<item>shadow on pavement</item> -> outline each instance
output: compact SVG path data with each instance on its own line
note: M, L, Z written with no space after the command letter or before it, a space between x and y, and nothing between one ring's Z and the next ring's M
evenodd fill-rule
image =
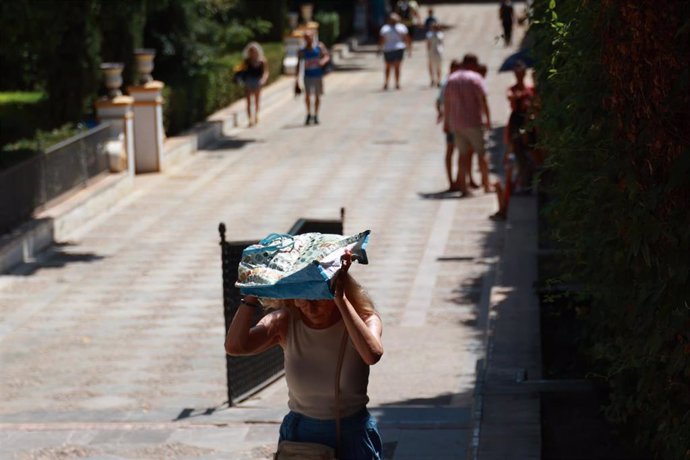
M505 125L495 127L489 132L486 147L489 158L489 165L490 171L501 176L502 177L504 171L503 162L503 155L506 147L504 141L504 133Z
M454 397L458 396L460 394L450 393L443 394L440 394L436 396L425 398L411 398L406 400L389 403L386 403L376 406L380 408L390 406L437 406L441 407L450 405Z
M473 390L457 393L446 393L428 398L415 398L383 404L368 409L376 419L380 429L383 442L383 460L394 460L397 450L405 458L445 458L450 453L459 453L466 450L469 444L472 409L465 404L459 406L456 401L470 401L473 396Z
M235 138L231 137L223 136L211 145L203 150L211 151L239 149L243 147L248 144L262 142L261 140L253 139Z
M358 72L368 70L368 67L359 65L336 65L334 69L335 72Z
M444 299L448 302L460 308L466 308L471 305L470 315L460 320L460 324L477 329L481 333L485 333L488 314L490 290L494 283L495 266L498 257L502 254L499 240L502 236L503 224L491 222L491 229L483 232L481 253L477 256L471 257L461 255L438 258L438 262L466 264L473 267L483 267L480 272L473 276L466 277L456 286L451 291L449 296Z
M9 274L21 276L31 276L44 269L51 269L62 268L73 263L90 263L99 261L104 259L104 256L89 252L74 252L61 250L60 248L65 247L74 246L70 243L53 243L51 248L41 253L35 260L22 263L17 266L9 272Z
M454 191L442 190L444 191L432 192L418 192L418 196L423 199L431 200L454 199L459 199L466 198L461 195L459 191Z
M282 129L295 129L317 127L320 125L306 125L302 122L303 123L294 123L286 124L282 126Z
M226 409L230 407L227 401L222 404L218 406L214 407L204 408L206 409L186 408L182 409L176 418L172 420L173 422L178 421L184 420L197 417L201 417L213 415L217 411L222 409Z
M477 259L475 257L461 256L450 256L448 257L439 257L438 256L437 261L442 262L447 261L451 262L456 261L456 262L465 261L473 261Z
M503 155L505 150L504 135L504 126L499 126L492 129L488 134L486 144L486 149L488 156L490 172L499 176L503 180L504 169L503 162ZM418 192L418 196L423 199L430 199L434 200L445 199L458 199L463 198L458 191L453 191L443 190L435 192ZM472 173L475 178L478 173L477 171L478 167L476 157L473 157L473 166ZM454 153L453 161L457 161L457 149ZM443 161L443 154L439 152L439 162Z

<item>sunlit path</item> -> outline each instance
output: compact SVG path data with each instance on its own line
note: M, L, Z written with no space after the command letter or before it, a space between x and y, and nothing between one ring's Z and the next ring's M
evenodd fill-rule
M224 458L267 454L277 439L277 424L286 409L287 395L282 379L242 406L190 421L198 424L224 422L227 427L196 427L170 424L184 408L215 408L226 402L221 280L217 225L226 222L229 240L257 239L272 231L286 231L298 217L337 218L341 206L346 207L346 233L372 229L369 267L354 266L353 274L369 288L383 316L385 356L372 370L370 383L371 409L382 419L382 433L397 459L465 459L477 360L483 355L482 316L504 225L487 219L496 209L495 196L480 194L470 199L423 199L419 195L446 189L443 166L444 136L435 121L435 89L429 87L424 43L416 42L413 57L403 64L402 91L382 91L382 60L373 53L359 53L352 59L360 69L328 75L319 126L304 127L304 103L288 92L267 92L259 126L232 132L233 149L222 142L163 174L137 177L133 193L49 253L30 270L20 267L15 274L0 277L0 444L51 448L64 443L82 445L89 455L140 455L133 431L122 432L106 423L138 422L147 426L140 445L151 444L150 458L164 458L174 445L188 446L187 457ZM508 112L504 92L513 77L496 71L510 52L496 38L501 32L494 4L435 6L440 21L451 26L446 32L446 57L459 57L472 50L489 66L488 82L494 126L504 125ZM38 432L10 424L63 423L53 432L49 425ZM263 423L244 424L250 407ZM499 152L500 134L493 133L493 153ZM430 443L438 450L424 458Z

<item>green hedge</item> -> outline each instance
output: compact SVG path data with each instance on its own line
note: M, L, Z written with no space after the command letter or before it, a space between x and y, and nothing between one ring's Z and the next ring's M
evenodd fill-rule
M592 375L604 380L610 388L610 403L606 409L609 419L632 431L640 445L664 459L690 458L690 179L690 151L687 140L689 96L688 73L690 3L679 0L668 0L662 8L649 1L623 0L616 2L539 0L534 3L532 32L534 36L538 86L543 106L537 122L541 148L549 153L548 167L554 178L548 219L564 256L563 279L584 286L584 298L591 299L588 308L582 308Z
M233 53L210 62L196 73L183 82L166 86L164 93L164 125L167 135L174 135L192 126L196 123L203 120L214 112L245 96L244 89L232 81L234 66L242 60L241 53ZM269 65L269 83L277 79L282 74L283 43L267 43L262 45Z
M20 92L0 92L0 146L16 141L20 139L32 137L37 129L47 126L48 120L46 116L47 108L46 100L44 94L40 92Z
M340 18L338 12L320 12L315 15L314 20L319 23L319 40L323 42L329 48L335 44L337 39L340 34Z
M78 125L69 123L51 130L34 130L27 137L8 144L3 145L0 149L0 170L8 168L14 165L39 154L46 149L73 136L87 129L82 125Z

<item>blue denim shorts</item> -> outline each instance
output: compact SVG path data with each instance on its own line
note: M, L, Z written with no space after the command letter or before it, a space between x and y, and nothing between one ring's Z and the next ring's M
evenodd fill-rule
M384 61L388 63L397 62L399 62L403 60L404 56L404 49L396 49L398 50L386 51L384 53Z
M338 459L343 460L382 460L382 441L376 422L366 409L352 415L341 419L341 446ZM311 442L330 446L336 449L336 424L334 420L324 420L312 418L290 411L284 418L280 427L280 441Z
M244 80L244 85L246 90L250 92L255 92L260 90L261 88L261 78L259 77L246 77Z

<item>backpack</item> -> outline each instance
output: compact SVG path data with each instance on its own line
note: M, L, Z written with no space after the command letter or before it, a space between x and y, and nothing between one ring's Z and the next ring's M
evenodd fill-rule
M411 19L411 9L408 3L406 2L399 2L397 5L398 13L402 19L406 21L407 20Z

